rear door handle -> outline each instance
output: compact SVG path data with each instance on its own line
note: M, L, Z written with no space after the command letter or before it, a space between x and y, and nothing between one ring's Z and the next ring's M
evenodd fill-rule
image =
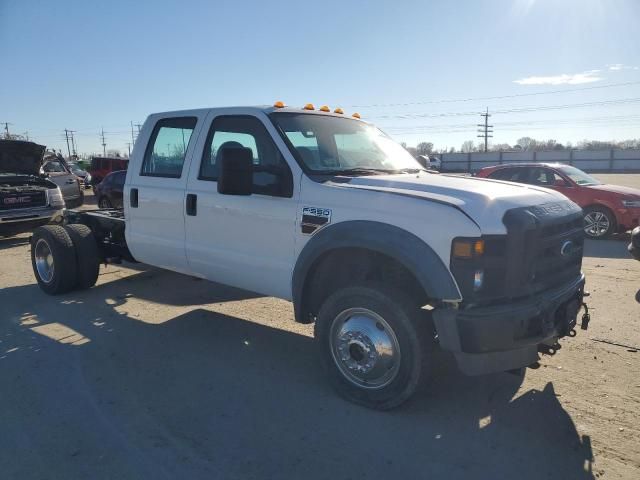
M186 214L190 216L196 216L197 214L197 195L195 194L187 194L186 199Z
M136 188L131 188L130 193L130 206L133 208L138 208L138 189Z

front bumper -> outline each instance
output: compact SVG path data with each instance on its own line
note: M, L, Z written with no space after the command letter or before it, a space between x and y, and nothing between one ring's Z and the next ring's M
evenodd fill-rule
M640 208L625 208L617 211L617 215L618 230L623 233L638 226L640 223Z
M461 371L469 375L474 375L511 370L531 365L538 360L538 348L542 345L554 345L557 339L569 334L576 324L577 315L583 301L585 279L582 273L579 278L559 288L539 294L534 297L512 303L485 307L474 307L464 310L449 308L435 310L433 316L436 329L441 347L453 353Z
M0 234L7 235L13 235L30 231L37 227L53 221L61 221L64 214L64 209L56 207L38 207L40 208L23 209L1 212L0 215Z
M633 231L631 237L631 241L628 247L628 249L631 254L635 259L640 261L640 227L636 227Z

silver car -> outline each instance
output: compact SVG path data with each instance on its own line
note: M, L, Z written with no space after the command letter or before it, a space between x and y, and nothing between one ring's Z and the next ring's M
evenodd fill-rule
M61 191L67 208L75 208L81 206L84 202L84 193L79 178L69 170L69 168L59 159L54 157L46 158L41 170L56 184L58 185Z

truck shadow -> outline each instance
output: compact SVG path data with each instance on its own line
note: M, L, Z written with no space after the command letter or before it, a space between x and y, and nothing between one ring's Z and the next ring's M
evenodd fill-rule
M374 412L343 401L331 390L318 366L313 338L197 307L160 324L147 324L103 301L131 288L122 279L85 292L58 297L45 297L34 285L4 288L0 293L0 304L6 307L1 328L0 381L5 387L0 399L0 422L4 429L0 442L0 467L6 476L69 478L88 476L95 478L397 478L555 478L590 479L593 459L589 436L579 436L573 421L559 402L550 383L543 389L517 393L523 379L507 374L471 378L453 372L447 367L438 370L433 381L407 405L391 412ZM189 290L192 279L168 275L174 289ZM233 301L239 296L209 283L220 301ZM45 325L60 324L74 334L46 335ZM136 275L137 288L154 280Z
M24 234L20 234L22 235L5 237L0 237L0 250L21 246L28 245L29 243L30 234L26 235Z

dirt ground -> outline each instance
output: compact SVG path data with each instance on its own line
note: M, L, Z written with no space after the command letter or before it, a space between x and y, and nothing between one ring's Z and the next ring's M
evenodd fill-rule
M139 265L103 267L96 288L52 298L42 293L35 283L29 259L28 234L0 241L0 478L33 479L223 478L228 479L491 478L640 479L640 264L628 256L625 237L587 244L585 262L592 317L590 328L562 341L563 348L554 356L542 356L540 368L522 377L507 373L469 378L456 372L448 358L443 356L432 381L409 403L393 412L375 412L344 402L333 393L319 368L310 327L295 324L290 303ZM640 187L640 175L613 176L614 181Z

